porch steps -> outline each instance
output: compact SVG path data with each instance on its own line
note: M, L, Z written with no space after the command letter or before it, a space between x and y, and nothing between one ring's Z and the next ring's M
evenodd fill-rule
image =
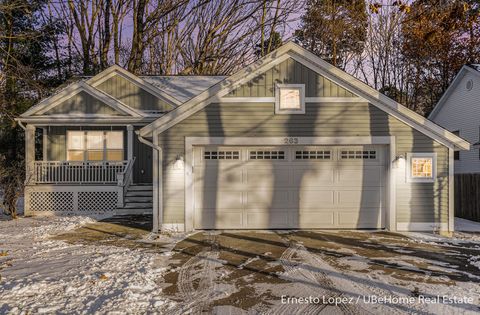
M125 196L124 207L116 210L116 215L146 214L151 214L153 211L153 187L150 185L133 185L129 186Z

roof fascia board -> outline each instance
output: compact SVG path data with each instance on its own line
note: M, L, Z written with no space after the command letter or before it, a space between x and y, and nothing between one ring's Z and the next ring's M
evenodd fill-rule
M452 92L456 89L457 85L461 82L464 77L466 72L474 73L476 75L480 75L480 72L470 68L469 66L464 65L457 74L447 89L443 94L428 117L432 121L435 117L440 111L446 101Z
M468 142L432 122L431 121L389 98L356 78L322 60L309 51L304 49L299 46L295 45L296 46L293 50L295 54L291 54L293 58L330 79L341 86L366 99L380 109L388 113L407 124L411 127L423 133L448 147L454 145L462 149L468 150L470 146ZM300 60L295 55L303 57ZM442 138L447 141L442 141Z
M42 110L48 106L52 104L60 103L62 101L72 96L71 93L74 93L81 85L81 81L70 84L66 87L57 93L45 99L33 106L24 113L19 116L22 117L26 117L31 116ZM74 94L75 96L78 92Z
M83 81L79 81L71 90L65 90L61 92L63 95L50 104L46 104L43 108L39 109L35 112L36 115L40 115L57 106L62 102L70 98L83 91L87 93L93 97L98 99L108 106L124 114L129 115L135 117L140 117L143 115L136 110L126 105L106 94L98 90Z
M94 87L95 87L116 75L119 75L141 88L145 90L160 99L175 107L183 103L175 98L175 97L160 90L148 82L117 65L113 65L95 76L89 79L87 82Z
M137 123L146 124L151 123L154 119L150 117L129 117L109 116L111 117L104 116L84 118L82 117L60 116L53 117L47 116L37 116L39 117L34 117L16 118L16 120L24 123L38 125L53 125L70 124L85 125L108 124L124 124Z

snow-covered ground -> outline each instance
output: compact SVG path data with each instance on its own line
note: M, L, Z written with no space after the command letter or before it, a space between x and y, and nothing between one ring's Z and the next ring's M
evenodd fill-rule
M161 277L171 252L153 253L141 250L111 246L73 245L63 241L50 239L51 236L74 229L84 224L96 222L90 217L45 217L43 218L22 218L12 221L0 221L0 314L10 313L14 314L47 313L126 313L162 312L164 308L173 302L166 299L157 283Z
M477 222L460 218L455 218L454 222L455 224L455 231L462 232L480 232L480 222Z
M480 234L458 231L451 238L427 233L407 233L403 234L348 231L320 231L316 232L268 231L220 231L195 234L181 244L174 254L173 247L184 236L172 237L163 236L160 240L152 240L148 237L137 241L139 246L114 246L107 242L68 242L54 236L96 223L97 218L75 217L51 217L21 218L17 220L0 220L0 313L23 314L39 313L56 314L141 314L145 313L174 314L209 312L239 314L315 314L323 310L324 314L337 313L362 314L403 314L407 313L430 314L474 314L479 312L480 290ZM436 295L461 298L472 298L474 302L464 302L456 304L440 303L383 304L360 303L335 305L301 304L284 304L281 297L285 296L296 297L359 298L369 297L404 298L423 296L435 299ZM480 223L457 221L460 230L472 229ZM159 251L140 244L168 243Z

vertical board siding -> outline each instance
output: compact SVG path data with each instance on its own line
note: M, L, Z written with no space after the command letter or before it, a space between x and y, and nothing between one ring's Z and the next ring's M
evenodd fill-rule
M77 94L65 100L58 105L49 110L41 115L68 114L76 113L87 114L104 114L113 115L124 116L125 114L119 112L114 109L110 106L104 103L86 92L82 91Z
M288 136L321 137L350 136L396 136L396 154L406 156L406 152L437 152L437 180L433 183L407 183L405 170L399 172L396 180L397 208L397 222L448 222L448 152L447 148L368 103L307 103L305 115L274 115L274 103L227 103L210 105L159 135L159 145L163 147L164 153L164 223L184 223L184 196L183 176L175 176L170 173L178 155L185 156L185 137L192 136L217 137L277 137Z
M305 84L305 97L356 97L353 93L336 84L298 62L290 58L255 78L231 92L226 96L235 97L274 97L275 84L284 84L288 83Z
M480 174L455 174L455 216L466 219L475 221L480 222Z
M98 85L96 88L110 95L119 100L123 103L135 109L167 111L173 108L171 105L146 91L122 76L117 74Z

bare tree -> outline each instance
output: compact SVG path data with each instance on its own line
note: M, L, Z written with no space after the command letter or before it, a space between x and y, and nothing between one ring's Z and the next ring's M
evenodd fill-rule
M83 65L83 74L89 74L93 73L98 63L97 64L95 45L97 44L96 33L96 28L97 22L104 6L103 4L103 0L67 0L69 1L65 4L69 10L64 10L65 14L67 11L72 17L80 40Z

